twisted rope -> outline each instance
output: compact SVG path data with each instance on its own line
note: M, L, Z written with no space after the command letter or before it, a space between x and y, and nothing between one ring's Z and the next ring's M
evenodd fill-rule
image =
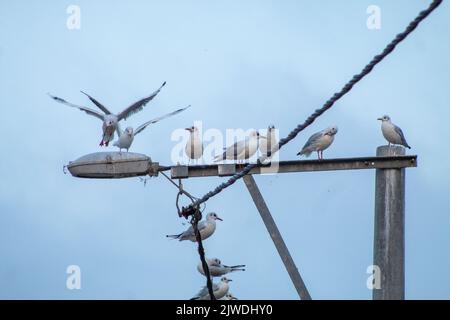
M410 22L404 32L398 34L385 48L382 53L377 55L365 66L361 72L353 76L351 80L338 92L333 95L321 108L317 109L302 123L298 125L295 129L290 132L288 136L279 141L278 150L293 139L302 131L310 125L320 116L329 109L340 99L352 89L354 85L361 80L372 71L374 67L393 51L399 43L403 41L410 33L412 33L421 22L442 3L442 0L434 0L427 9L423 10L419 14L414 20ZM260 161L257 162L259 163L249 164L241 171L234 175L228 180L207 193L202 197L196 200L191 206L194 207L200 205L230 186L250 172L254 168L260 165ZM187 212L181 213L186 217ZM267 155L270 156L270 151Z

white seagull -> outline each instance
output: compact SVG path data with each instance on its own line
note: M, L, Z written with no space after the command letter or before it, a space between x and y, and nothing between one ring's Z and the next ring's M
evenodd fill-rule
M129 117L134 114L142 110L145 105L149 102L159 93L162 88L166 83L165 81L160 87L160 88L153 93L149 96L142 99L136 102L119 113L115 114L111 113L107 108L95 99L87 94L83 92L103 113L94 110L87 107L77 105L70 103L63 99L55 96L49 95L53 100L71 107L77 108L80 110L85 112L90 115L98 118L104 122L102 128L103 132L102 139L99 146L108 146L109 142L113 140L114 136L114 131L118 131L118 122ZM117 132L119 136L120 136L120 132Z
M244 267L246 266L244 265L238 265L230 266L224 265L222 264L220 259L216 258L211 258L213 259L206 259L210 274L213 277L219 277L225 275L225 274L237 271L245 271ZM203 267L201 260L197 266L197 270L203 275L206 276Z
M148 125L153 124L161 120L169 117L179 113L185 110L191 106L189 106L174 111L165 115L158 117L146 122L138 127L137 127L135 131L132 127L127 127L124 132L120 132L120 126L118 125L119 138L113 145L118 147L120 152L122 149L126 149L127 153L133 141L135 136L144 130Z
M220 282L218 283L213 283L212 287L214 296L216 299L220 299L226 295L228 293L229 289L229 285L228 283L232 280L225 277L222 277ZM208 290L208 289L205 285L198 293L195 297L191 298L191 300L210 300L210 296Z
M225 148L223 153L215 157L214 162L217 162L225 160L238 160L238 162L242 162L252 157L256 152L258 148L258 143L260 138L267 139L266 137L262 136L256 130L250 131L250 135L243 140L237 142L227 148Z
M216 226L216 220L223 221L216 213L212 212L207 214L205 220L198 222L198 229L200 233L201 239L204 240L208 238L215 232ZM173 239L177 239L180 241L189 240L196 243L196 238L193 226L190 226L187 230L179 234L173 235L167 235L165 236Z
M270 151L271 153L271 157L278 151L279 147L279 143L277 137L277 132L274 126L273 125L268 127L267 132L267 137L268 138L263 141L259 141L259 148L262 154L262 156L267 157L268 152Z
M202 157L203 153L203 146L202 139L200 136L198 128L194 126L190 127L185 129L185 130L189 131L190 135L186 144L185 148L185 152L188 157L190 162L191 159L196 161Z
M231 293L227 293L225 296L217 300L239 300Z
M382 121L381 127L382 133L385 139L388 141L389 145L393 144L397 145L401 145L409 149L411 148L408 144L401 129L399 127L392 123L390 118L387 114L382 117L377 119Z
M313 152L317 152L319 161L323 159L323 150L327 149L331 145L334 140L334 135L338 132L338 128L335 126L333 126L316 133L311 136L303 147L301 151L296 155L304 155L307 157Z

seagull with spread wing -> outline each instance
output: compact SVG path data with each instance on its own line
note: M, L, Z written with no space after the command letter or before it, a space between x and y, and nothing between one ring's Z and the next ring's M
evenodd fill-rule
M188 106L174 111L165 115L158 117L146 122L138 127L134 131L133 127L127 127L124 132L120 132L120 128L118 124L119 139L115 141L113 145L118 147L120 152L122 149L126 149L127 153L132 144L135 136L144 130L148 125L153 124L159 121L169 117L177 114L185 110L191 106Z
M120 133L118 127L118 122L129 117L134 114L142 110L146 104L152 100L159 93L162 88L166 83L165 81L157 90L150 95L146 97L141 99L125 109L121 112L117 114L112 113L102 104L92 97L86 93L82 92L84 94L104 113L102 113L84 106L81 106L70 103L63 99L55 96L49 95L52 99L58 102L85 112L89 115L96 117L103 121L103 127L102 125L103 135L99 146L108 146L109 142L113 140L114 136L114 131L118 131L117 132L120 138Z

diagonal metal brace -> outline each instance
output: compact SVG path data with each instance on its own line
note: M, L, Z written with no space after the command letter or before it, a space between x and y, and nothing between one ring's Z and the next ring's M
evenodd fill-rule
M311 297L305 285L285 243L268 208L260 191L252 175L245 175L243 178L245 184L257 208L281 258L292 281L299 295L301 300L311 300Z

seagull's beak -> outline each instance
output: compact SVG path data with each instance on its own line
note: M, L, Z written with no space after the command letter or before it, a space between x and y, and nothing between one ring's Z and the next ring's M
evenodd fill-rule
M229 282L234 281L232 279L228 279Z
M221 218L217 216L216 219L222 221L224 220L222 219Z
M380 118L377 118L377 120L382 121L384 119Z
M184 129L190 132L193 130L190 128L186 128Z

